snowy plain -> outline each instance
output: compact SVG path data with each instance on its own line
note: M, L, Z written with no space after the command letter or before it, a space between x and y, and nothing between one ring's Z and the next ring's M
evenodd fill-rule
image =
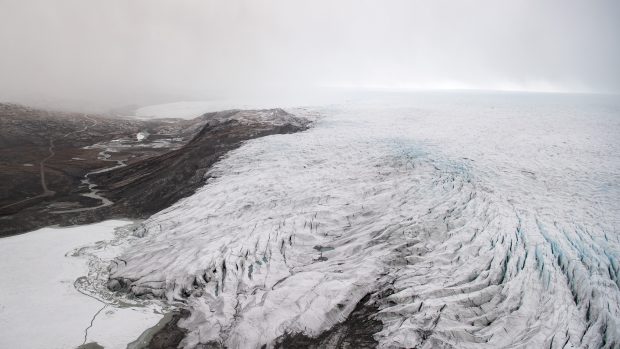
M145 329L155 325L163 316L157 307L139 306L120 304L90 292L79 284L88 285L89 270L92 263L102 263L120 253L119 246L108 243L115 239L115 229L127 225L132 222L117 220L112 220L90 225L62 228L45 228L24 234L0 239L0 253L3 257L0 266L0 278L2 282L0 289L0 348L57 349L75 348L85 343L96 342L105 348L126 348L128 343L136 340Z
M380 310L375 317L383 323L383 330L375 335L380 347L465 348L534 347L549 348L620 347L620 101L614 96L491 93L423 93L368 96L348 103L311 110L324 116L307 132L255 139L229 154L212 169L208 183L196 193L146 220L134 233L139 237L112 267L111 276L127 284L135 295L151 295L187 305L193 314L179 324L191 331L183 344L185 348L214 341L232 348L258 348L291 331L317 335L345 318L366 294Z
M302 92L288 91L282 91L279 97L275 98L272 96L230 99L198 100L181 101L145 106L139 108L134 111L132 117L146 120L156 118L172 118L191 119L210 112L215 112L224 110L239 109L251 110L281 108L297 108L306 106L329 105L347 100L358 94L358 92L352 90L328 88L323 88L319 91L315 90Z
M138 109L134 112L134 117L141 119L169 118L192 119L206 113L225 110L240 109L266 109L273 108L276 106L268 102L257 102L247 101L243 102L223 101L185 101L146 106ZM290 107L290 103L283 104Z

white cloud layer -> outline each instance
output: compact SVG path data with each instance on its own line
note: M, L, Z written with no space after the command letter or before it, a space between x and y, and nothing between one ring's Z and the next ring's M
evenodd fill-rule
M0 0L0 100L73 102L80 101L106 106L185 100L304 95L325 87L455 88L508 89L580 92L620 92L620 2L611 0L578 1L492 0L374 1L354 0L332 1L248 0L240 1L182 0L117 0L95 1L73 0Z

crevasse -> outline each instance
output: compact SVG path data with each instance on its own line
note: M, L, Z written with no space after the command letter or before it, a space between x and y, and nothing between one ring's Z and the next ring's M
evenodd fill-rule
M190 331L183 344L187 349L209 341L233 348L271 347L282 334L300 332L316 336L344 319L366 294L380 310L373 316L382 322L384 328L374 336L380 347L469 348L530 347L563 348L594 347L614 348L620 346L620 243L618 232L620 217L620 115L619 102L595 97L516 95L434 95L400 96L315 109L325 116L306 132L255 139L229 154L210 171L207 184L191 196L146 220L135 234L141 236L111 267L111 278L122 281L135 295L162 297L171 302L181 302L191 309L191 316L179 324Z

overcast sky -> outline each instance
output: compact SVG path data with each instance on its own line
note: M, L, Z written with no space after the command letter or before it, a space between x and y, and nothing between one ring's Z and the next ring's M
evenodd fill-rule
M205 99L288 94L303 95L311 91L336 87L407 88L463 88L560 91L620 92L620 0L408 0L404 1L322 0L303 1L285 0L210 1L206 0L0 0L0 101L69 103L82 102L108 106Z

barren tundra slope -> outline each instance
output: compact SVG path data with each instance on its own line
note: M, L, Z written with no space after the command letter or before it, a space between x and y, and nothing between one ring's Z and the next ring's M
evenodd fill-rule
M399 98L325 108L320 112L326 116L307 132L256 139L229 153L209 171L206 186L146 220L132 233L139 238L111 266L108 288L138 297L159 298L191 311L177 326L187 334L179 345L184 348L222 347L235 348L285 347L478 348L618 348L620 344L620 141L619 101L602 97L516 94L441 96L429 94L414 100Z
M181 148L131 164L118 170L95 174L93 179L105 193L106 197L114 201L121 211L133 217L146 217L173 204L179 199L193 194L195 190L202 186L208 178L206 171L230 150L236 148L245 140L262 137L273 134L281 134L297 132L306 129L309 124L307 120L296 117L280 109L267 110L243 111L236 110L208 113L201 117L202 127L187 144Z
M134 138L140 130L152 127L156 123L146 124L139 121L73 113L45 111L12 104L0 104L0 206L3 213L16 211L37 204L45 197L52 196L52 192L60 194L70 190L86 172L102 166L102 162L96 157L99 150L85 148L98 142L119 138ZM45 176L43 181L41 174Z
M228 151L237 147L245 140L270 134L293 132L305 129L308 123L281 110L241 111L236 110L219 113L209 113L191 120L163 119L145 121L129 118L45 111L12 104L0 104L0 236L19 233L54 224L64 225L90 223L113 217L124 218L145 218L190 194L205 181L204 174L210 166Z

